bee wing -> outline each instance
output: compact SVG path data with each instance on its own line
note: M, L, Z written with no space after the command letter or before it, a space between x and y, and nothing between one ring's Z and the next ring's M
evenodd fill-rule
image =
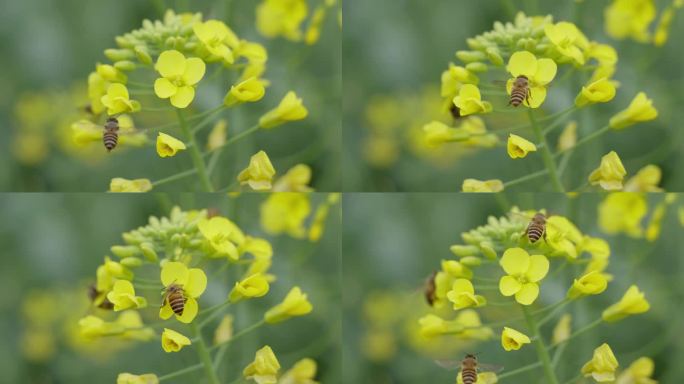
M456 370L461 368L462 362L461 360L439 359L435 360L434 360L437 365L445 369L450 370Z
M497 373L501 372L504 368L503 366L499 365L478 363L478 370L481 372L490 372Z

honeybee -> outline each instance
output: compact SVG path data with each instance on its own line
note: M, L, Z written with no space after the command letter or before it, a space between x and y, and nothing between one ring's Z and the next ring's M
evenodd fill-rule
M108 152L110 152L117 146L119 134L119 120L115 117L109 117L104 125L103 143Z
M473 354L467 354L461 361L457 360L437 361L438 364L444 368L449 369L460 369L461 378L464 384L476 384L478 381L478 372L483 371L490 371L496 373L501 371L503 367L479 363L477 357Z
M91 284L88 288L88 296L91 302L95 302L102 293L102 292L98 291L95 284ZM97 307L103 309L110 310L114 308L114 304L105 296L102 301Z
M536 242L542 237L546 242L546 223L547 219L545 215L541 212L537 212L531 220L526 229L524 234L533 245Z
M514 107L518 107L525 100L529 105L529 97L531 96L531 92L529 88L529 81L527 77L523 75L520 75L513 81L512 86L509 104Z
M435 278L437 274L437 271L434 271L426 280L424 286L424 296L427 302L432 307L436 299L436 289Z
M178 316L182 316L185 306L186 299L184 291L181 285L176 284L172 282L165 290L163 294L164 296L162 304L162 307L168 302L173 312Z

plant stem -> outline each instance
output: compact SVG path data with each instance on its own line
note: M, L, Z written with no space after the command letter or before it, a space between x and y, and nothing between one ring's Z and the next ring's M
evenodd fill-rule
M185 171L179 173L159 180L152 182L153 187L168 183L174 181L181 179L194 174L197 172L197 169L193 169Z
M158 377L159 382L175 378L200 369L203 367L203 364L199 363L201 364L196 364L182 369L162 376Z
M566 152L574 150L578 147L585 144L609 131L611 128L608 124L600 129L583 138L577 142L574 146L562 151L556 153L553 157L557 157Z
M188 149L190 152L191 157L205 192L213 192L213 188L201 153L199 149L195 135L190 130L186 122L180 109L176 109L180 127L190 144Z
M526 175L517 179L512 180L504 183L504 188L507 188L514 185L533 179L547 174L549 170L546 169Z
M538 357L543 367L545 375L549 384L559 384L558 380L555 375L551 360L545 345L538 326L530 310L525 306L521 306L523 313L528 324L529 329L533 336L537 352Z
M265 324L265 322L262 318L262 320L243 330L234 335L228 340L222 343L214 345L211 349L220 348L214 358L214 367L218 368L226 351L230 343L242 336L249 333Z
M209 383L214 384L220 384L220 382L212 364L211 357L208 349L201 334L200 328L196 323L192 323L192 328L195 335L198 340L196 344L196 349L199 357L205 370Z
M528 371L535 369L543 364L540 362L536 362L519 368L517 368L517 369L502 373L503 374L498 375L498 379L500 380L509 377Z
M219 315L223 313L223 310L231 305L231 302L227 301L227 302L221 304L217 306L211 308L210 307L208 312L211 313L200 323L200 327L204 326Z
M228 140L222 145L204 153L204 157L205 156L218 150L222 148L230 145L246 137L260 129L260 126L257 124L244 131L240 133Z
M582 328L578 330L572 334L566 339L561 342L551 346L551 349L555 348L559 346L567 343L571 340L592 329L598 325L602 323L603 320L600 316L598 319Z
M532 127L538 142L542 143L540 149L543 161L548 172L556 192L564 192L564 188L558 174L554 160L545 137L540 127L537 123L534 117L534 114L531 108L528 108L528 114L530 121Z

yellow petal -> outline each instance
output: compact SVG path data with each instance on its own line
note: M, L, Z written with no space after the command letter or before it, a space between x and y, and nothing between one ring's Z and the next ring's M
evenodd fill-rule
M522 288L522 284L518 280L511 276L503 276L500 280L499 285L499 289L502 295L507 296L511 296L517 293Z
M177 92L177 87L166 78L159 78L155 81L154 86L155 94L160 98L165 99L170 97Z
M184 307L183 314L180 316L176 315L177 320L187 324L191 322L196 316L198 312L198 304L195 299L191 297L187 297Z
M188 270L185 264L178 262L168 262L162 267L161 274L161 280L163 285L168 286L172 284L185 285L188 279Z
M527 100L524 100L524 105L528 106L531 108L538 108L544 101L546 97L547 92L545 87L539 86L531 87L530 86L529 104Z
M526 274L527 279L532 282L537 282L541 280L545 277L548 272L549 268L549 261L545 256L541 255L532 255L530 258L530 264Z
M527 51L519 51L512 54L509 60L507 67L507 71L513 75L513 77L517 77L521 75L527 76L529 80L536 74L538 69L537 62L535 55Z
M556 63L552 60L547 58L542 58L537 61L537 70L532 79L535 84L541 85L545 85L552 81L555 76L557 72L557 67Z
M168 302L165 302L163 306L160 308L159 317L164 320L168 319L174 315L173 311Z
M171 97L171 103L174 107L179 108L186 108L193 100L195 95L195 91L193 87L189 86L184 86L177 89L179 90Z
M186 60L184 55L178 51L174 50L168 50L161 53L154 68L164 77L171 78L180 77L185 72Z
M206 66L203 60L199 58L188 58L186 62L185 70L182 76L182 78L186 85L194 85L200 81L205 74Z
M186 295L193 297L198 297L203 293L206 288L207 282L207 278L204 272L200 269L196 268L193 268L188 271L188 278L187 282L183 288L184 288Z
M505 251L500 261L500 264L504 270L508 275L521 275L528 271L530 264L530 256L524 249L520 248L510 248Z
M529 305L533 303L539 295L539 287L537 283L528 283L523 285L521 289L516 293L515 297L517 302L524 305Z

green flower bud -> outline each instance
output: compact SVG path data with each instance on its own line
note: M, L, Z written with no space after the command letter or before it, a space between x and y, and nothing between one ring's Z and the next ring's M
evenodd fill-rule
M486 56L485 55L484 53L477 51L470 51L460 50L456 52L456 57L460 60L465 63L480 61L484 60Z
M485 46L481 41L476 38L468 38L466 41L469 48L473 50L480 50L485 48Z
M477 246L469 245L453 245L450 247L450 251L455 255L459 257L474 256L479 254L480 252L479 248Z
M142 23L143 29L148 30L154 30L154 24L148 19L144 19Z
M146 65L151 65L153 61L152 58L149 53L146 46L142 45L139 45L134 48L135 53L137 57L140 62Z
M132 268L142 266L143 262L140 258L134 257L128 257L121 260L120 263L124 266Z
M136 69L136 65L134 62L127 60L123 60L115 63L114 62L114 67L122 71L132 71Z
M138 254L139 252L139 248L135 246L130 245L128 246L123 246L118 245L110 247L110 250L113 254L122 259L132 257Z
M117 36L116 38L115 36L115 41L118 46L122 48L132 48L133 46L132 42L128 37L122 36Z
M158 260L158 256L156 252L152 243L145 242L145 243L140 244L140 251L141 249L143 255L148 261L155 262Z
M487 258L492 260L496 260L497 258L497 253L492 244L488 242L482 242L480 245L480 249L483 255Z
M129 49L106 49L104 52L105 56L113 62L125 60L132 58L135 54Z
M466 64L465 68L468 70L472 72L485 72L488 70L488 66L484 63L480 62L474 62Z
M490 62L496 66L501 66L505 63L497 48L495 48L491 47L486 49L487 58L491 61Z
M474 256L468 256L461 258L459 261L464 265L470 267L475 267L480 266L482 262L481 258Z

